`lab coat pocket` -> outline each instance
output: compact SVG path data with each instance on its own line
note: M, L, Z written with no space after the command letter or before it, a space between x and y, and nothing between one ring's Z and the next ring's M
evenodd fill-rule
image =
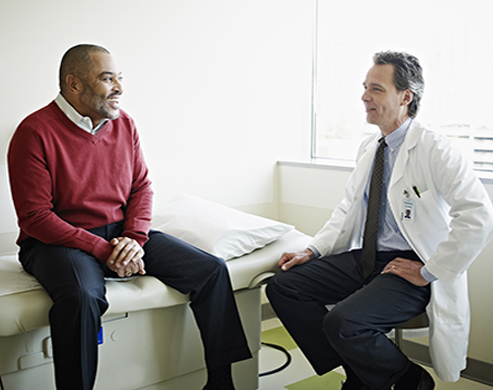
M432 233L435 234L439 232L446 231L448 230L447 212L441 209L439 205L442 203L435 201L432 191L428 190L420 194L422 196L413 198L414 208L414 219L413 223L408 223L404 224L406 229L414 234L423 235Z

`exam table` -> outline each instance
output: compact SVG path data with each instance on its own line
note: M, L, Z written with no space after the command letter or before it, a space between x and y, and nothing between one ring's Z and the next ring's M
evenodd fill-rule
M99 366L95 390L133 390L137 389L158 390L200 390L205 383L206 373L201 340L189 304L189 297L163 284L152 276L139 276L127 281L107 281L107 298L110 304L108 311L104 314L99 347ZM54 380L51 342L48 315L52 302L47 294L32 276L23 271L14 252L1 248L6 239L0 234L0 390L54 390ZM231 276L234 293L253 358L233 365L233 376L238 390L253 390L258 388L258 381L261 319L260 310L261 285L277 271L277 262L282 252L296 250L306 246L311 238L291 228L272 242L249 253L229 259L227 263ZM196 210L188 204L180 204L184 211L188 210L193 217L197 216ZM175 207L171 220L179 220L181 209ZM169 214L161 217L160 223L170 219ZM232 221L227 211L223 221ZM213 207L209 211L217 216L217 210ZM199 200L197 207L203 207ZM185 225L192 222L186 219Z

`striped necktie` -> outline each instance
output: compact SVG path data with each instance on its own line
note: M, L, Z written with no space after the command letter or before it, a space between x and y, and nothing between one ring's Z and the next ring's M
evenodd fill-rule
M381 200L384 159L384 150L386 146L385 139L382 138L376 153L370 184L368 200L367 216L363 238L363 246L361 258L361 262L363 270L363 274L365 279L372 273L375 268L376 249L378 228L379 224L379 212Z

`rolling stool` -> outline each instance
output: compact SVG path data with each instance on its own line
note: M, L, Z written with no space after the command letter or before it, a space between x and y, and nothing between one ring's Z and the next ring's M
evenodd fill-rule
M429 326L429 321L426 312L421 313L421 314L394 328L395 333L394 340L395 343L399 349L402 349L403 335L403 330L410 329L424 328Z

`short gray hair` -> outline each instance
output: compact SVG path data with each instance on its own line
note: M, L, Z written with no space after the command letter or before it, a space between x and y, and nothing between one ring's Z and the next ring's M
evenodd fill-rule
M415 56L402 52L388 51L376 53L373 58L374 65L379 65L392 64L394 67L394 83L398 91L403 91L408 89L414 94L413 99L408 106L408 113L411 118L416 117L424 90L424 81L422 69L418 59Z
M59 80L60 90L64 90L67 75L72 74L84 80L86 79L92 64L92 60L89 53L100 52L111 54L108 50L100 46L91 44L79 44L69 49L62 58L59 74Z

